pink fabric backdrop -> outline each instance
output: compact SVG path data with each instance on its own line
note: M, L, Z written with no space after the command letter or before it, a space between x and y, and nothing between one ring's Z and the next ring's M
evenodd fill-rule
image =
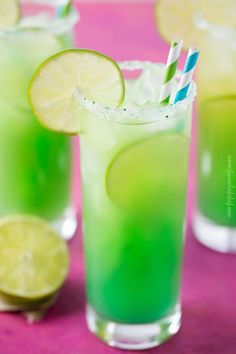
M193 201L193 169L191 160L189 197L188 201L188 220L186 249L184 262L183 285L183 324L179 333L172 339L158 348L143 351L144 354L236 354L236 286L235 275L236 257L228 255L222 255L206 249L197 243L192 236L189 224ZM71 256L71 269L70 274L57 303L48 313L44 321L32 326L27 325L23 317L18 314L0 314L0 354L116 354L125 352L105 345L88 332L85 321L84 271L82 257L81 230L70 243ZM138 3L131 2L121 3L81 4L77 1L81 14L81 20L76 29L76 46L95 49L101 51L117 60L128 59L141 59L159 61L165 61L168 47L155 32L153 5L148 2ZM79 218L81 215L81 203L80 198L78 141L75 141L74 200L78 209Z

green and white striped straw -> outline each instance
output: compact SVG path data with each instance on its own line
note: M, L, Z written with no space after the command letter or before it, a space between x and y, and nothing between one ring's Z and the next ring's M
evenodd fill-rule
M58 6L56 10L56 15L59 19L60 18L64 17L68 15L72 7L72 0L67 0L65 1Z
M176 72L178 62L182 46L183 41L181 40L173 40L171 44L168 56L166 67L165 75L163 85L162 85L159 99L159 103L163 105L167 104L169 103L173 87L174 80Z

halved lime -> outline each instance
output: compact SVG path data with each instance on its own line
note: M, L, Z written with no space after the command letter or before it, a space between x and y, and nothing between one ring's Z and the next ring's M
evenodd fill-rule
M97 52L88 50L73 49L61 52L47 59L39 68L36 72L31 82L29 90L29 98L32 108L42 125L50 129L70 134L75 134L79 132L80 128L79 113L79 105L75 98L75 93L78 88L83 96L93 101L115 107L122 103L124 96L124 80L121 72L117 64L111 59Z
M18 1L16 0L1 0L0 3L0 29L6 28L15 25L18 21L20 17L20 6Z
M5 294L32 300L46 297L51 295L57 291L63 283L68 272L69 257L66 243L58 235L46 222L36 217L30 216L12 216L0 220L0 291Z
M236 26L235 5L235 0L199 0L195 1L191 0L158 0L156 3L156 22L160 33L167 42L171 42L175 38L179 38L183 39L185 48L195 44L198 45L203 32L197 28L196 23L199 19L203 19L212 24L216 24L233 28Z
M106 186L108 194L112 201L118 205L129 209L146 208L148 204L158 201L162 204L164 195L178 196L186 186L183 182L186 178L186 173L188 158L188 148L189 140L184 136L175 134L165 135L157 135L151 138L138 142L122 151L117 155L111 163L107 171L106 178Z

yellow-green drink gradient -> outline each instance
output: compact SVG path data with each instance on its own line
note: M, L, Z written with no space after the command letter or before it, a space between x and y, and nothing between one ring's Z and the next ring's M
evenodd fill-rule
M125 119L121 122L114 122L115 116L107 121L95 114L85 113L83 121L83 131L81 137L82 177L83 183L83 211L88 303L97 313L108 320L132 324L149 323L160 319L174 312L179 302L183 241L189 142L189 124L191 120L191 103L180 114L158 121L158 108L153 122L133 122ZM159 77L154 75L153 80L155 84ZM131 88L135 95L135 84ZM128 97L131 92L126 92ZM141 116L141 120L146 118Z

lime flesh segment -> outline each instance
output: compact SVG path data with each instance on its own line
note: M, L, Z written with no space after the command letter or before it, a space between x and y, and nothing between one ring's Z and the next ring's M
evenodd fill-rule
M20 17L20 6L17 0L1 0L0 3L0 29L2 29L10 27L16 24L18 21Z
M158 0L156 3L156 22L160 33L165 40L170 43L175 38L179 38L183 39L185 48L187 48L192 45L199 45L202 35L205 32L197 28L196 23L199 17L202 18L211 24L216 24L233 28L236 26L235 5L235 0L199 0L195 1L189 0Z
M158 136L142 141L131 146L125 150L120 152L109 166L106 177L106 185L108 194L112 201L118 205L132 210L140 208L144 208L148 210L148 206L157 201L162 205L162 200L166 198L166 194L174 196L180 195L185 184L188 155L188 140L185 136L174 135L164 135Z
M19 297L30 300L43 298L51 295L57 291L63 283L68 272L69 257L66 243L57 234L47 223L37 217L25 216L3 218L0 222L0 291L6 294Z
M42 125L52 130L70 134L75 134L80 131L79 112L80 109L79 104L76 100L75 95L77 88L82 95L90 100L103 104L115 107L121 104L124 98L124 80L121 72L117 64L111 59L97 52L87 50L73 49L61 52L46 60L37 70L31 82L29 90L29 99L33 110Z

